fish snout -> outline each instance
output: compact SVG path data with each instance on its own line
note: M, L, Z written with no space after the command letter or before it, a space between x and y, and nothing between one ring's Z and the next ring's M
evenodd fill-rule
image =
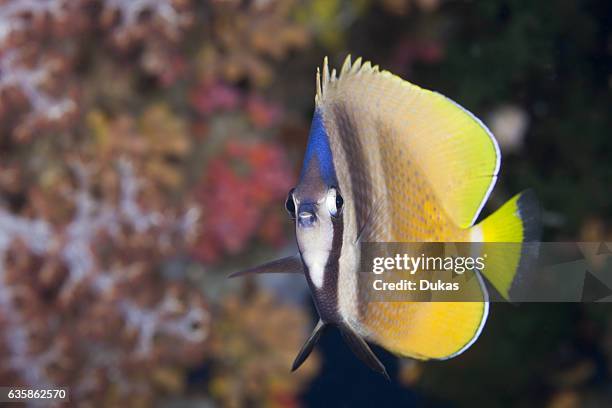
M299 206L298 211L298 215L297 220L299 227L303 228L307 228L311 227L315 224L316 220L316 209L314 204L304 203Z

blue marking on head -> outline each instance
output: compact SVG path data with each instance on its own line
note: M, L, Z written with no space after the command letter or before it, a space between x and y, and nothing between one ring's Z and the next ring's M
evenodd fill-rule
M318 164L321 177L327 186L338 185L329 142L329 138L324 126L321 113L315 109L310 131L302 169L300 179L303 179L307 169L311 165ZM311 161L315 156L319 160Z

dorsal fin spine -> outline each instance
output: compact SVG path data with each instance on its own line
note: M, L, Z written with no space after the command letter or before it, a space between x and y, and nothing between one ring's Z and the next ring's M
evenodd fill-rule
M400 79L400 78L385 70L381 70L378 65L372 65L370 61L363 62L361 57L357 58L353 63L350 53L345 59L339 72L335 68L330 70L329 61L328 57L324 57L322 68L317 68L316 83L316 90L315 101L317 105L321 104L325 98L330 87L335 86L335 83L344 78L354 75L358 75L372 73L379 73L385 77L389 77L397 81L398 85L403 86L416 86L408 82Z
M321 75L320 70L317 66L316 81L316 90L315 101L317 104L321 101L322 96Z
M323 92L325 92L325 90L329 84L330 80L330 74L328 62L328 58L326 57L324 58L323 73L323 80L322 82Z
M349 54L346 58L342 66L340 76L341 77L350 71L351 67L351 55Z
M351 73L355 73L358 72L361 67L362 62L362 58L360 57L358 57L352 66Z

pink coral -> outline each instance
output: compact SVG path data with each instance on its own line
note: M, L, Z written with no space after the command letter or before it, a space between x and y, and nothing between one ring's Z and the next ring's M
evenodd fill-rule
M203 85L196 88L191 94L191 104L197 112L203 115L207 115L219 111L236 109L239 105L241 98L240 93L233 87L219 83L208 85Z

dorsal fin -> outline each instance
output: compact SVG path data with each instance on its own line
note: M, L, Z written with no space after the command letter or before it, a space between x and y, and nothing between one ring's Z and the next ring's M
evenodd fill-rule
M340 106L344 114L350 115L356 134L350 137L358 137L365 150L378 151L380 160L390 164L384 170L401 181L408 162L412 163L427 180L443 208L458 227L467 228L474 223L495 183L500 163L499 148L492 134L480 120L453 101L438 93L423 89L394 75L358 58L352 63L349 55L344 62L337 78L331 74L327 58L324 59L322 71L317 73L317 90L315 99L317 107L322 113L326 128L333 128L340 120L333 116ZM391 200L403 200L410 192L401 186L387 185ZM334 138L334 132L329 130L330 137Z

